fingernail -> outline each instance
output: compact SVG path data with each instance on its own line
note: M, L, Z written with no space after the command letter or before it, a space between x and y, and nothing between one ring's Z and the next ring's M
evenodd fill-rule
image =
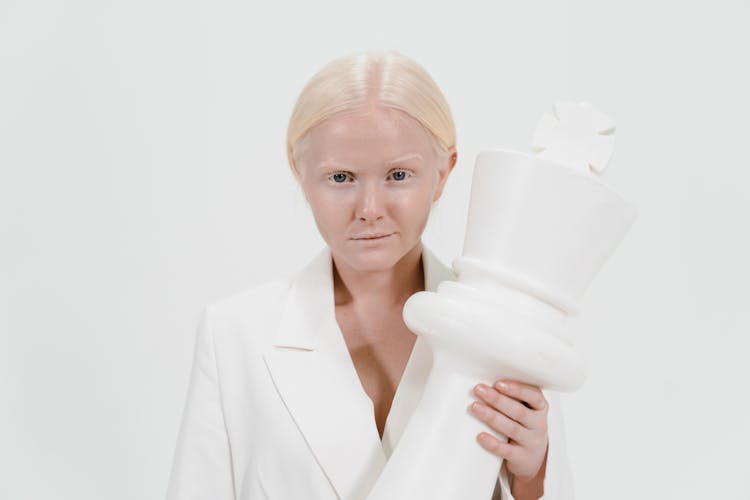
M472 406L472 411L477 415L481 417L485 417L488 416L489 412L489 408L488 408L484 405L478 403L474 403Z
M501 381L496 383L496 387L497 387L502 390L504 390L508 389L508 385L504 382Z
M488 435L484 433L480 433L478 436L478 440L483 444L485 445L489 445L493 442L492 441Z
M480 394L484 394L488 391L487 390L483 385L477 385L475 388L476 391Z

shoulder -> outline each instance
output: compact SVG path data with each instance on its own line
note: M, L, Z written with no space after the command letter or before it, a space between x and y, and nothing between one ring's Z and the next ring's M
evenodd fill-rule
M255 312L264 310L276 303L286 295L294 279L294 276L283 276L249 286L241 290L215 300L205 306L216 316L234 316L241 315L251 310Z
M298 287L300 280L319 279L325 267L327 253L325 249L312 258L287 268L283 274L275 278L251 285L234 293L219 298L205 305L203 312L217 346L222 345L234 348L241 347L251 342L257 345L271 343L286 309L291 292Z
M224 345L236 346L253 342L264 342L271 338L276 329L288 293L294 280L294 276L283 276L249 286L239 291L217 299L205 305L203 312L207 321L210 325L211 333L217 346Z

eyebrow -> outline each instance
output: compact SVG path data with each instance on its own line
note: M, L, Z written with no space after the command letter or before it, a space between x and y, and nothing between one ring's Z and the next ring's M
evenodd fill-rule
M422 156L420 154L416 153L410 153L397 158L387 163L387 165L390 165L408 160L413 158L417 158L421 160L422 160Z
M423 157L417 153L409 153L396 158L386 163L388 166L416 158L422 161ZM327 161L323 161L318 164L318 168L321 169L328 167L332 167L344 169L348 167L331 162Z

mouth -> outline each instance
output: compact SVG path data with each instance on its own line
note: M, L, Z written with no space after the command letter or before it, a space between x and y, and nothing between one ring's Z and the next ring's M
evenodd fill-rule
M351 238L354 240L357 241L374 241L383 239L393 234L394 233L389 233L387 234L386 234L364 235L360 237Z

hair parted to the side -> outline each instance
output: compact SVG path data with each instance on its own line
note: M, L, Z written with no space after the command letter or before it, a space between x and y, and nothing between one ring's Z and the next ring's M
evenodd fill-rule
M446 155L448 149L456 145L456 135L454 121L448 104L443 94L427 71L415 61L395 50L383 51L365 51L347 54L331 61L311 77L300 93L290 116L287 132L287 154L289 165L295 178L299 180L298 164L306 148L307 132L316 125L337 113L358 111L373 103L400 110L417 120L433 139L433 145L440 156Z

